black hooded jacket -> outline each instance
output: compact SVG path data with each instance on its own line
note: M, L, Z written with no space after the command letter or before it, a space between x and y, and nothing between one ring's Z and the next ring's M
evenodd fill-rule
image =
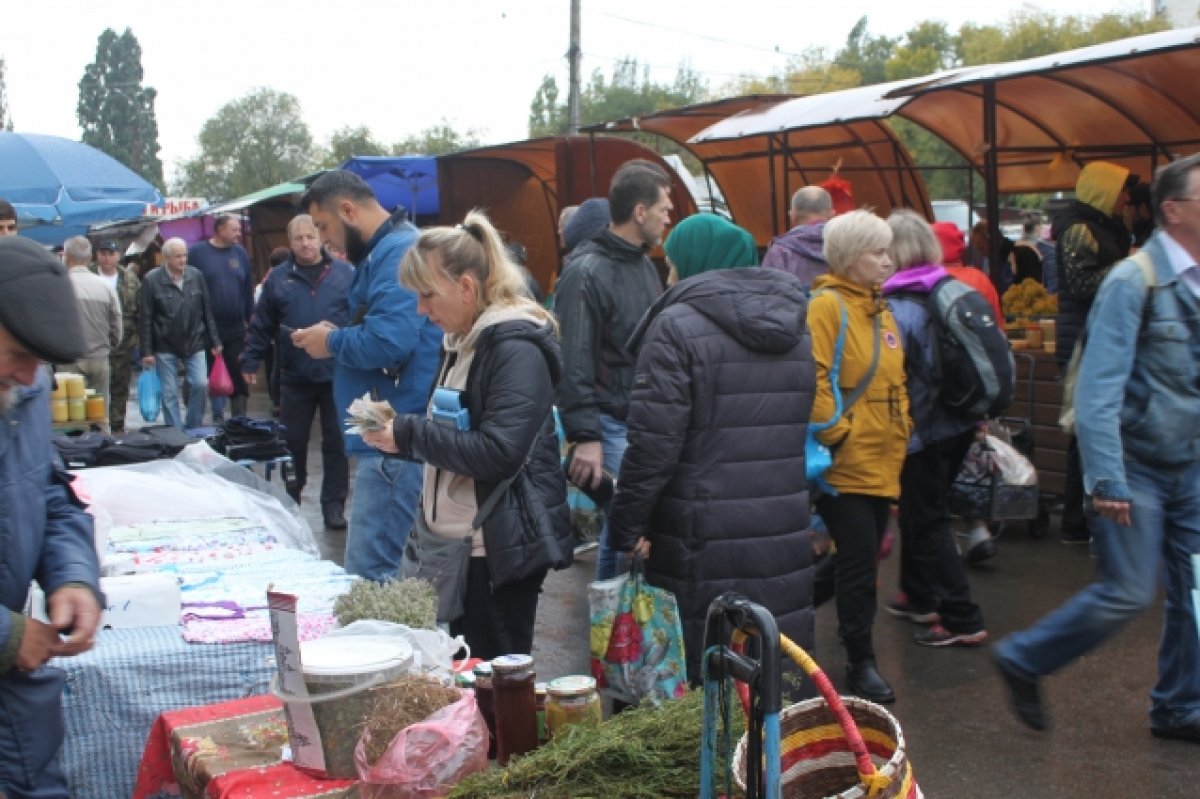
M805 434L813 400L815 374L806 322L806 302L798 279L776 269L740 268L703 273L679 283L655 303L640 324L629 344L638 356L628 419L628 445L611 514L611 534L615 548L628 551L644 536L652 543L646 566L648 581L675 593L682 617L689 678L698 681L705 613L713 598L733 589L772 611L782 631L803 647L812 646L813 626L809 500L805 471Z
M513 320L491 326L480 334L462 398L471 420L471 430L460 431L417 415L398 415L393 434L401 456L475 479L477 505L481 507L498 484L519 471L529 455L526 471L533 492L518 491L519 477L483 523L484 544L493 588L511 583L514 569L532 556L546 561L530 569L569 566L573 553L565 480L552 413L554 389L562 373L558 341L548 326ZM555 531L559 550L555 563L529 539L537 528L538 514Z
M600 412L622 421L626 417L635 358L628 349L627 342L639 321L661 292L661 284L654 266L643 248L633 245L608 229L596 237L579 245L557 284L555 310L562 324L565 373L559 389L558 403L567 439L572 442L600 441Z
M1058 309L1056 328L1056 358L1062 365L1069 361L1076 342L1083 328L1100 284L1110 268L1128 255L1130 248L1130 235L1122 222L1079 200L1075 201L1053 221L1052 236L1056 242ZM1079 234L1085 228L1091 237ZM1077 226L1079 230L1067 233Z

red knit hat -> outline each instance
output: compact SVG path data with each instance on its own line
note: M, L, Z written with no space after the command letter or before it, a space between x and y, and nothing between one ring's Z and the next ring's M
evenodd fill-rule
M965 249L965 245L962 233L954 222L936 222L931 225L943 252L942 264L961 264L963 253Z

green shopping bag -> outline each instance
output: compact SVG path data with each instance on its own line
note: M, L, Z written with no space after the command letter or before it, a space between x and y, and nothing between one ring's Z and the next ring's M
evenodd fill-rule
M591 670L601 691L624 702L635 704L648 697L655 703L680 696L686 692L686 673L681 622L675 597L670 591L648 585L645 581L643 560L635 555L632 571L615 579L593 582L589 586Z

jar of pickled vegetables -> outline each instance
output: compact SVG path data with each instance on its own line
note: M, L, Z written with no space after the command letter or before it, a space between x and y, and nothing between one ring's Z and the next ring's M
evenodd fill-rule
M572 675L550 681L548 685L548 698L546 708L546 721L550 737L554 737L565 727L576 724L599 724L602 720L602 708L594 677L583 675Z

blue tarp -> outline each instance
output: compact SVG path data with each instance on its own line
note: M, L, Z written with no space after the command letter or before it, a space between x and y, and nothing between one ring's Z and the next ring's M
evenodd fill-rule
M351 158L339 167L359 175L370 184L381 204L390 211L400 204L406 209L412 218L414 202L416 207L415 217L436 216L439 210L436 158L429 156L360 156Z
M59 244L70 236L86 234L91 224L141 217L146 203L161 204L162 196L152 185L113 158L86 144L48 135L0 132L0 196L16 206L22 234L46 244Z

